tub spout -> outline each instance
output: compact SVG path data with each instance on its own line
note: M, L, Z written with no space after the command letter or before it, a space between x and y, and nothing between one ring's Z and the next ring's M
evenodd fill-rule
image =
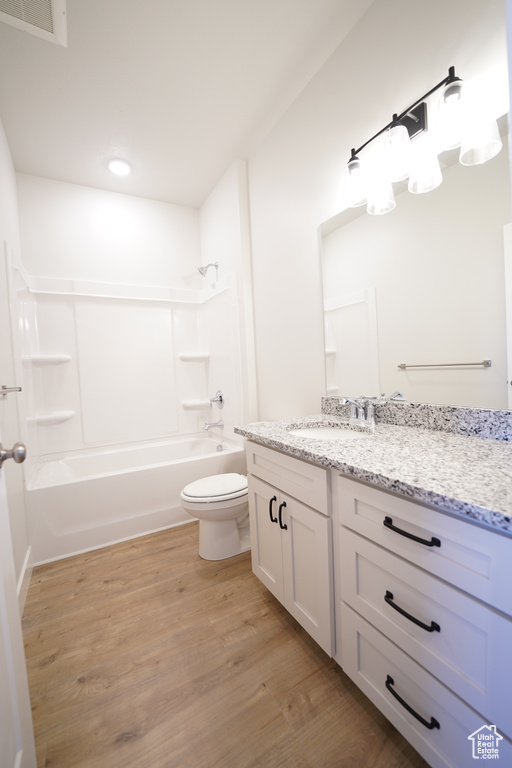
M203 428L206 432L207 431L213 428L217 428L222 429L224 428L224 424L222 420L217 421L219 422L211 423L205 423Z

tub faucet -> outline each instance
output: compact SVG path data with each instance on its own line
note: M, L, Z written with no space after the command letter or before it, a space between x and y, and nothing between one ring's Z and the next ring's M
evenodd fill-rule
M217 428L222 429L224 428L224 424L222 420L217 421L219 422L211 423L205 423L203 428L206 432L207 431L213 428Z
M220 410L224 407L224 399L223 394L221 390L217 390L215 397L211 398L210 399L210 406L211 408L215 402Z

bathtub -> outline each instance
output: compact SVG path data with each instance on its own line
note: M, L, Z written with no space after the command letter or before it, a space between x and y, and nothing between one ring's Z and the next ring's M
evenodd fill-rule
M104 449L54 459L38 464L26 488L26 501L32 547L32 562L36 565L191 521L191 517L180 506L180 492L186 484L205 476L227 472L246 473L244 445L226 439L200 433L167 441L114 449Z

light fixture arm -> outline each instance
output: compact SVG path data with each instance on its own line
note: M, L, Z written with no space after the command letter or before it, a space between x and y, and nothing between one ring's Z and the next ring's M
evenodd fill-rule
M379 136L394 126L401 123L412 111L438 90L449 83L454 82L461 82L459 78L455 75L455 67L451 66L447 77L442 80L426 93L418 99L400 114L393 114L393 118L391 122L386 125L357 149L351 149L351 156L349 162L354 159L366 147Z

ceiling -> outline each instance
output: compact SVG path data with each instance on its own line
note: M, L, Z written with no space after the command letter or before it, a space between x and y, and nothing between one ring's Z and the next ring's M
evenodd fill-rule
M67 0L67 48L48 42L0 22L0 116L18 172L195 207L199 207L235 158L248 158L283 113L367 9L373 0L127 0ZM129 178L112 177L105 164L113 156L128 159L134 170Z

